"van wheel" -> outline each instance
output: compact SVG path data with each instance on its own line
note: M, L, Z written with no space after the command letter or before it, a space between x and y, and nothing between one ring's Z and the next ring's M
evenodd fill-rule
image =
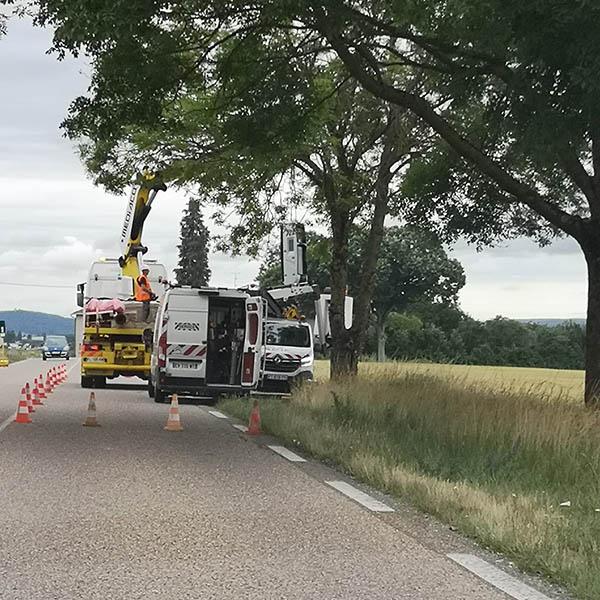
M151 379L148 379L147 388L149 397L152 398L156 397L155 396L155 389L153 384L152 383Z

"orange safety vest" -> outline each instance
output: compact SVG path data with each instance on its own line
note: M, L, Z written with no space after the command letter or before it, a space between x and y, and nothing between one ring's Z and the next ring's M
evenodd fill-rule
M137 279L137 283L135 297L136 300L141 302L150 301L152 296L149 293L142 289L142 286L150 289L150 284L147 277L142 274Z

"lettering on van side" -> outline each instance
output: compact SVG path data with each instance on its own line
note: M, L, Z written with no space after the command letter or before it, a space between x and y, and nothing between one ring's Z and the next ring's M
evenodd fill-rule
M200 331L200 323L192 322L176 322L173 328L177 331Z

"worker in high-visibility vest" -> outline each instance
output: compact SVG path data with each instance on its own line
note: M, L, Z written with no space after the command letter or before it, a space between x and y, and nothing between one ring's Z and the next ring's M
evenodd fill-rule
M143 303L144 310L143 311L143 320L146 321L150 313L150 301L155 297L148 278L149 270L147 266L142 267L142 274L136 279L136 286L135 299Z

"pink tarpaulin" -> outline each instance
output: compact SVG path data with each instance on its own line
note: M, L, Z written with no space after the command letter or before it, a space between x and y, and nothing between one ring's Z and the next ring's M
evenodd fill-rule
M101 300L93 298L88 301L85 307L86 312L114 312L119 314L125 312L125 305L121 300L114 298L115 299Z

